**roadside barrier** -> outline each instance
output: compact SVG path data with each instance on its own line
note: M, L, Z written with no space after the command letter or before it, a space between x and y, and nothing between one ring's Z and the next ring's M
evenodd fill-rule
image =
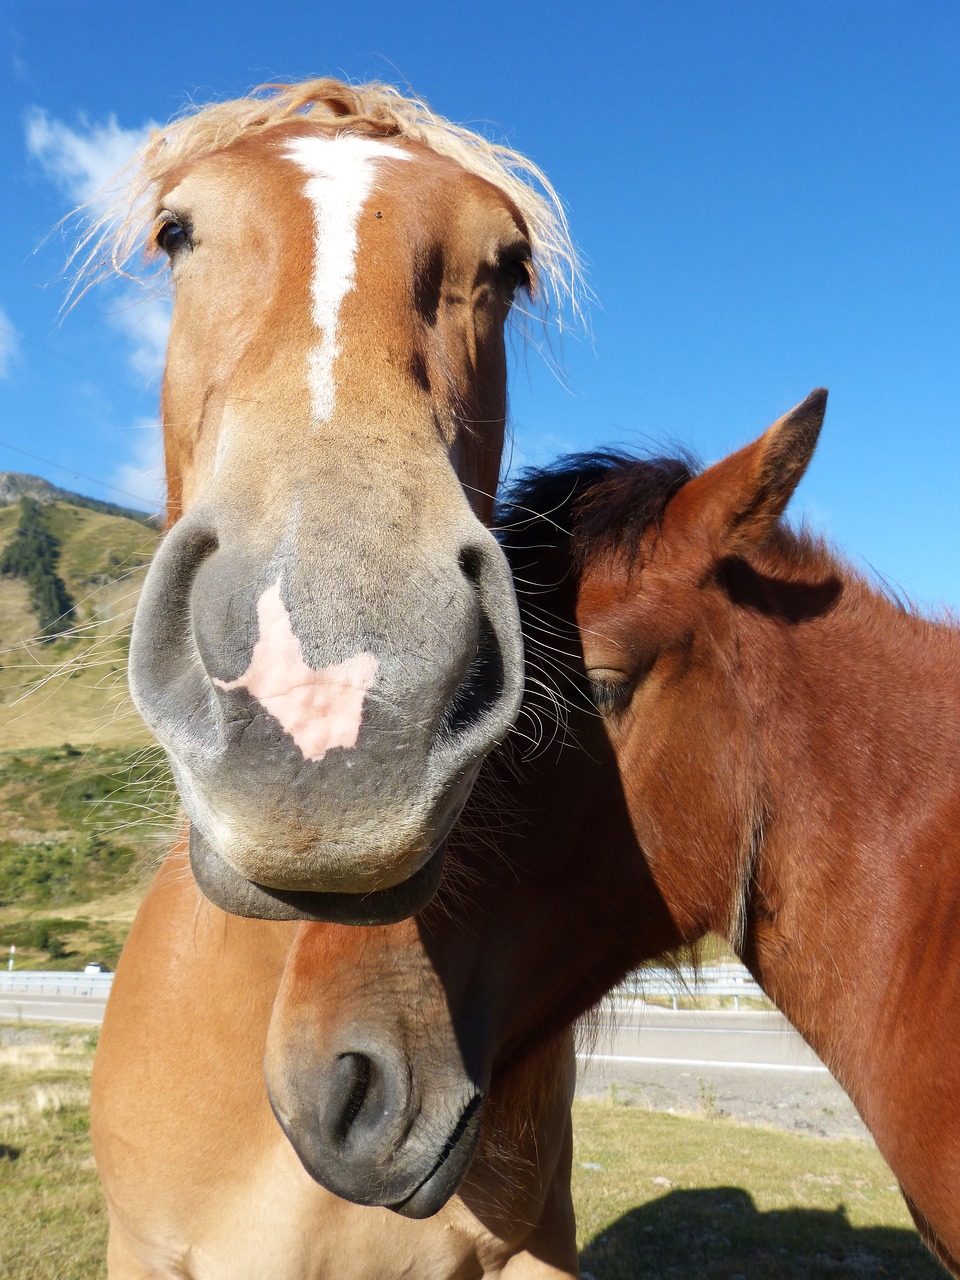
M613 1000L656 998L669 998L674 1009L678 1009L678 999L732 997L737 1010L741 997L767 1001L765 995L746 969L738 964L704 965L699 971L687 966L672 968L661 966L643 968L630 976L607 997ZM98 997L105 999L109 995L114 975L110 973L85 974L79 971L0 971L0 994L35 994Z
M705 965L698 969L688 966L673 968L662 966L644 968L633 973L610 994L612 999L669 998L673 1009L678 1010L678 999L732 997L735 1009L739 1011L741 998L750 998L769 1003L768 998L744 966L733 963Z
M105 999L109 995L114 975L110 973L87 974L82 972L13 970L15 971L0 971L0 994L32 994L98 997Z

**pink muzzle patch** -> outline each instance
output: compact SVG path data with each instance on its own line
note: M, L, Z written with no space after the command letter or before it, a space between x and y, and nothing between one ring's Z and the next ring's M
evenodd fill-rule
M290 615L282 601L279 580L262 594L257 603L259 634L247 671L236 680L226 681L213 677L212 682L223 691L245 688L277 720L307 760L319 761L332 749L355 747L361 725L364 699L376 677L379 664L373 653L359 653L339 664L315 670L304 661L301 645L291 626Z

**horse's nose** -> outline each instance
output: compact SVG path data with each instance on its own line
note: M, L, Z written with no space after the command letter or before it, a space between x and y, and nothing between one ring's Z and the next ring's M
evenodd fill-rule
M444 1082L441 1106L420 1096L409 1061L400 1046L388 1039L379 1042L360 1033L323 1063L287 1054L274 1063L268 1051L265 1072L268 1096L279 1122L308 1173L334 1194L358 1204L390 1207L405 1216L420 1218L436 1213L460 1183L477 1141L484 1094L457 1072Z
M168 751L196 837L190 848L202 890L224 910L279 919L391 920L423 906L438 884L443 842L465 803L483 756L506 735L520 702L523 662L516 605L506 560L488 531L458 523L441 542L403 544L383 572L372 566L373 544L331 553L304 535L294 556L276 531L236 531L237 512L208 505L190 511L169 534L155 559L138 608L131 649L130 677L136 705ZM290 895L339 895L336 902L292 900ZM406 883L412 894L383 897Z

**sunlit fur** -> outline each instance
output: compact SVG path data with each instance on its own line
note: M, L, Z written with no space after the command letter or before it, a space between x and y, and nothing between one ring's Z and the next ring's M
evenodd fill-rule
M267 84L242 98L190 108L179 118L153 134L121 177L111 209L91 223L73 255L84 284L111 270L129 274L145 244L151 254L155 197L180 167L246 138L255 137L291 119L306 119L345 132L384 138L401 137L422 143L501 189L518 209L529 230L534 251L535 283L543 306L552 298L561 307L568 302L578 311L583 290L581 270L561 202L545 174L529 159L473 130L450 122L433 112L422 99L401 94L395 87L374 82L355 86L324 77L290 85Z

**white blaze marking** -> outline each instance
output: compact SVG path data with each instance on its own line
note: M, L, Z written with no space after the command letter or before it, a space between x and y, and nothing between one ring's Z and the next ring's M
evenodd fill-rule
M224 690L247 689L281 725L308 761L322 760L329 749L355 747L361 725L363 701L377 674L379 662L371 652L358 653L342 663L315 670L304 661L300 643L291 626L290 615L282 601L279 580L262 594L257 603L259 634L247 672L231 682L212 677L213 684Z
M340 350L337 341L337 326L341 302L354 283L354 269L357 246L357 222L364 203L375 183L378 158L409 160L410 155L398 147L369 138L344 135L329 137L314 136L295 139L285 149L285 154L310 176L304 191L313 205L315 234L314 276L312 281L313 319L320 332L320 341L310 355L309 378L316 420L325 421L332 416L335 401L334 364Z

